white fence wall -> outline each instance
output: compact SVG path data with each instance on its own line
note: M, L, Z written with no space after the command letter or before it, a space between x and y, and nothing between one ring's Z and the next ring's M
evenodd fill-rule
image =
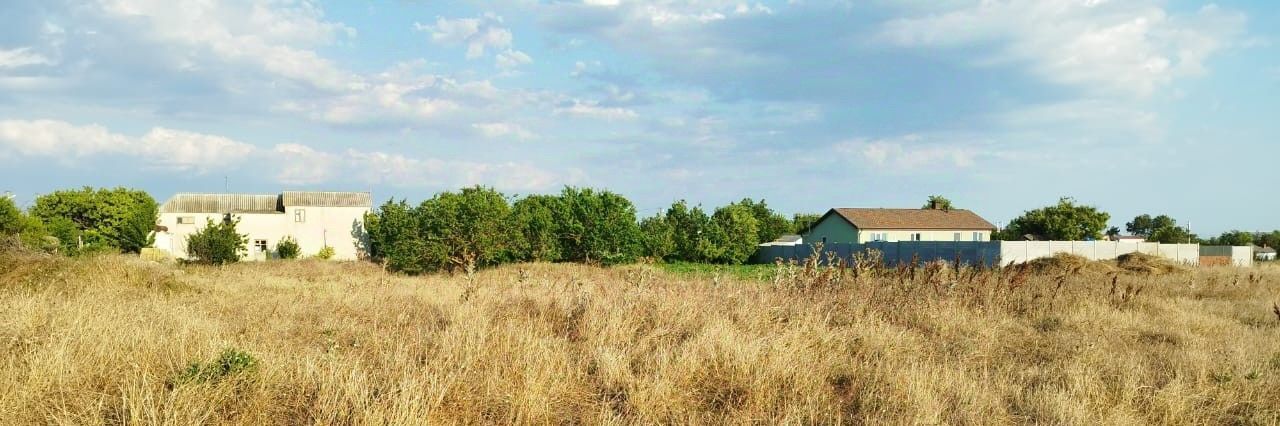
M1198 265L1200 260L1200 246L1196 244L1129 243L1105 241L999 241L995 242L878 242L862 244L841 243L828 245L823 248L823 252L833 252L839 257L847 260L855 254L868 250L879 250L887 264L907 263L913 260L924 261L942 260L952 262L993 265L998 262L1002 265L1021 263L1062 253L1078 255L1091 260L1113 260L1125 254L1138 252L1165 258L1188 265ZM760 247L752 260L757 263L770 263L779 258L786 260L800 260L809 257L813 251L813 245ZM1252 251L1247 247L1236 247L1231 250L1233 263L1239 266L1252 266Z
M1198 244L1128 243L1105 241L1050 242L1036 241L1000 241L1000 260L1003 265L1022 263L1039 258L1048 257L1061 253L1072 254L1092 260L1113 260L1122 255L1136 252L1161 257L1185 264L1199 265L1200 248Z

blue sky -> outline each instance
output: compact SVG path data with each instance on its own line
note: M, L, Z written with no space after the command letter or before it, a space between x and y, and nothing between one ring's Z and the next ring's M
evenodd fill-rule
M0 189L14 192L21 203L54 189L84 185L139 187L163 200L175 192L274 192L284 189L373 190L376 197L421 200L438 191L476 184L491 185L511 194L554 192L566 184L608 188L634 199L642 215L654 214L677 198L712 206L746 197L763 198L781 212L819 212L831 207L918 207L929 194L942 194L998 223L1067 195L1112 213L1115 226L1140 213L1170 214L1203 235L1231 229L1279 229L1280 198L1271 196L1280 154L1275 116L1280 96L1279 8L1262 1L1052 0L1002 1L777 1L672 0L311 2L298 0L7 0L0 13Z

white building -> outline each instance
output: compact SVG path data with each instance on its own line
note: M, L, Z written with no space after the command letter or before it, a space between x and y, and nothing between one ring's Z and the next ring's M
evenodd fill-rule
M299 244L302 256L313 256L326 246L334 248L334 259L353 260L364 257L368 241L364 226L364 215L372 210L372 198L369 192L305 192L287 191L280 194L177 194L160 206L160 217L154 246L178 258L187 258L186 242L188 236L205 227L210 219L216 222L230 218L239 220L237 227L239 233L248 235L248 250L244 260L264 260L275 256L276 246L283 238L292 237Z

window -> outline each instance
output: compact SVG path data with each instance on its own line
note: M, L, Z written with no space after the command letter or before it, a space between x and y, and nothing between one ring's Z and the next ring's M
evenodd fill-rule
M870 241L875 242L882 242L887 241L887 233L870 233Z
M253 245L254 249L254 253L263 253L267 252L267 240L260 239L254 240Z
M958 242L962 241L962 233L958 232L957 232L955 233L954 234L954 241Z
M981 232L973 232L973 241L983 241L983 236Z
M295 217L295 222L301 223L305 222L306 218L306 214L305 209L295 209L294 215Z
M184 224L194 224L195 220L193 216L183 216L177 218L177 224L181 225Z
M911 235L911 241L922 241L922 233L914 233L912 234Z

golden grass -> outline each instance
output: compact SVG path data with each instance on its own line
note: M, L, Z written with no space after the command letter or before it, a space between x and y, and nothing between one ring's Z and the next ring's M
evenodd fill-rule
M1280 298L1280 268L1202 270L1174 275L1039 274L1025 268L956 271L939 264L913 269L782 267L772 282L668 275L649 265L605 269L575 265L512 265L467 276L396 277L368 264L303 261L209 267L157 265L119 256L76 259L0 254L0 424L147 424L692 423L946 423L979 424L1212 423L1275 424L1280 422L1280 318L1270 310ZM228 348L250 354L257 364L225 374L183 374L195 362L209 372Z

